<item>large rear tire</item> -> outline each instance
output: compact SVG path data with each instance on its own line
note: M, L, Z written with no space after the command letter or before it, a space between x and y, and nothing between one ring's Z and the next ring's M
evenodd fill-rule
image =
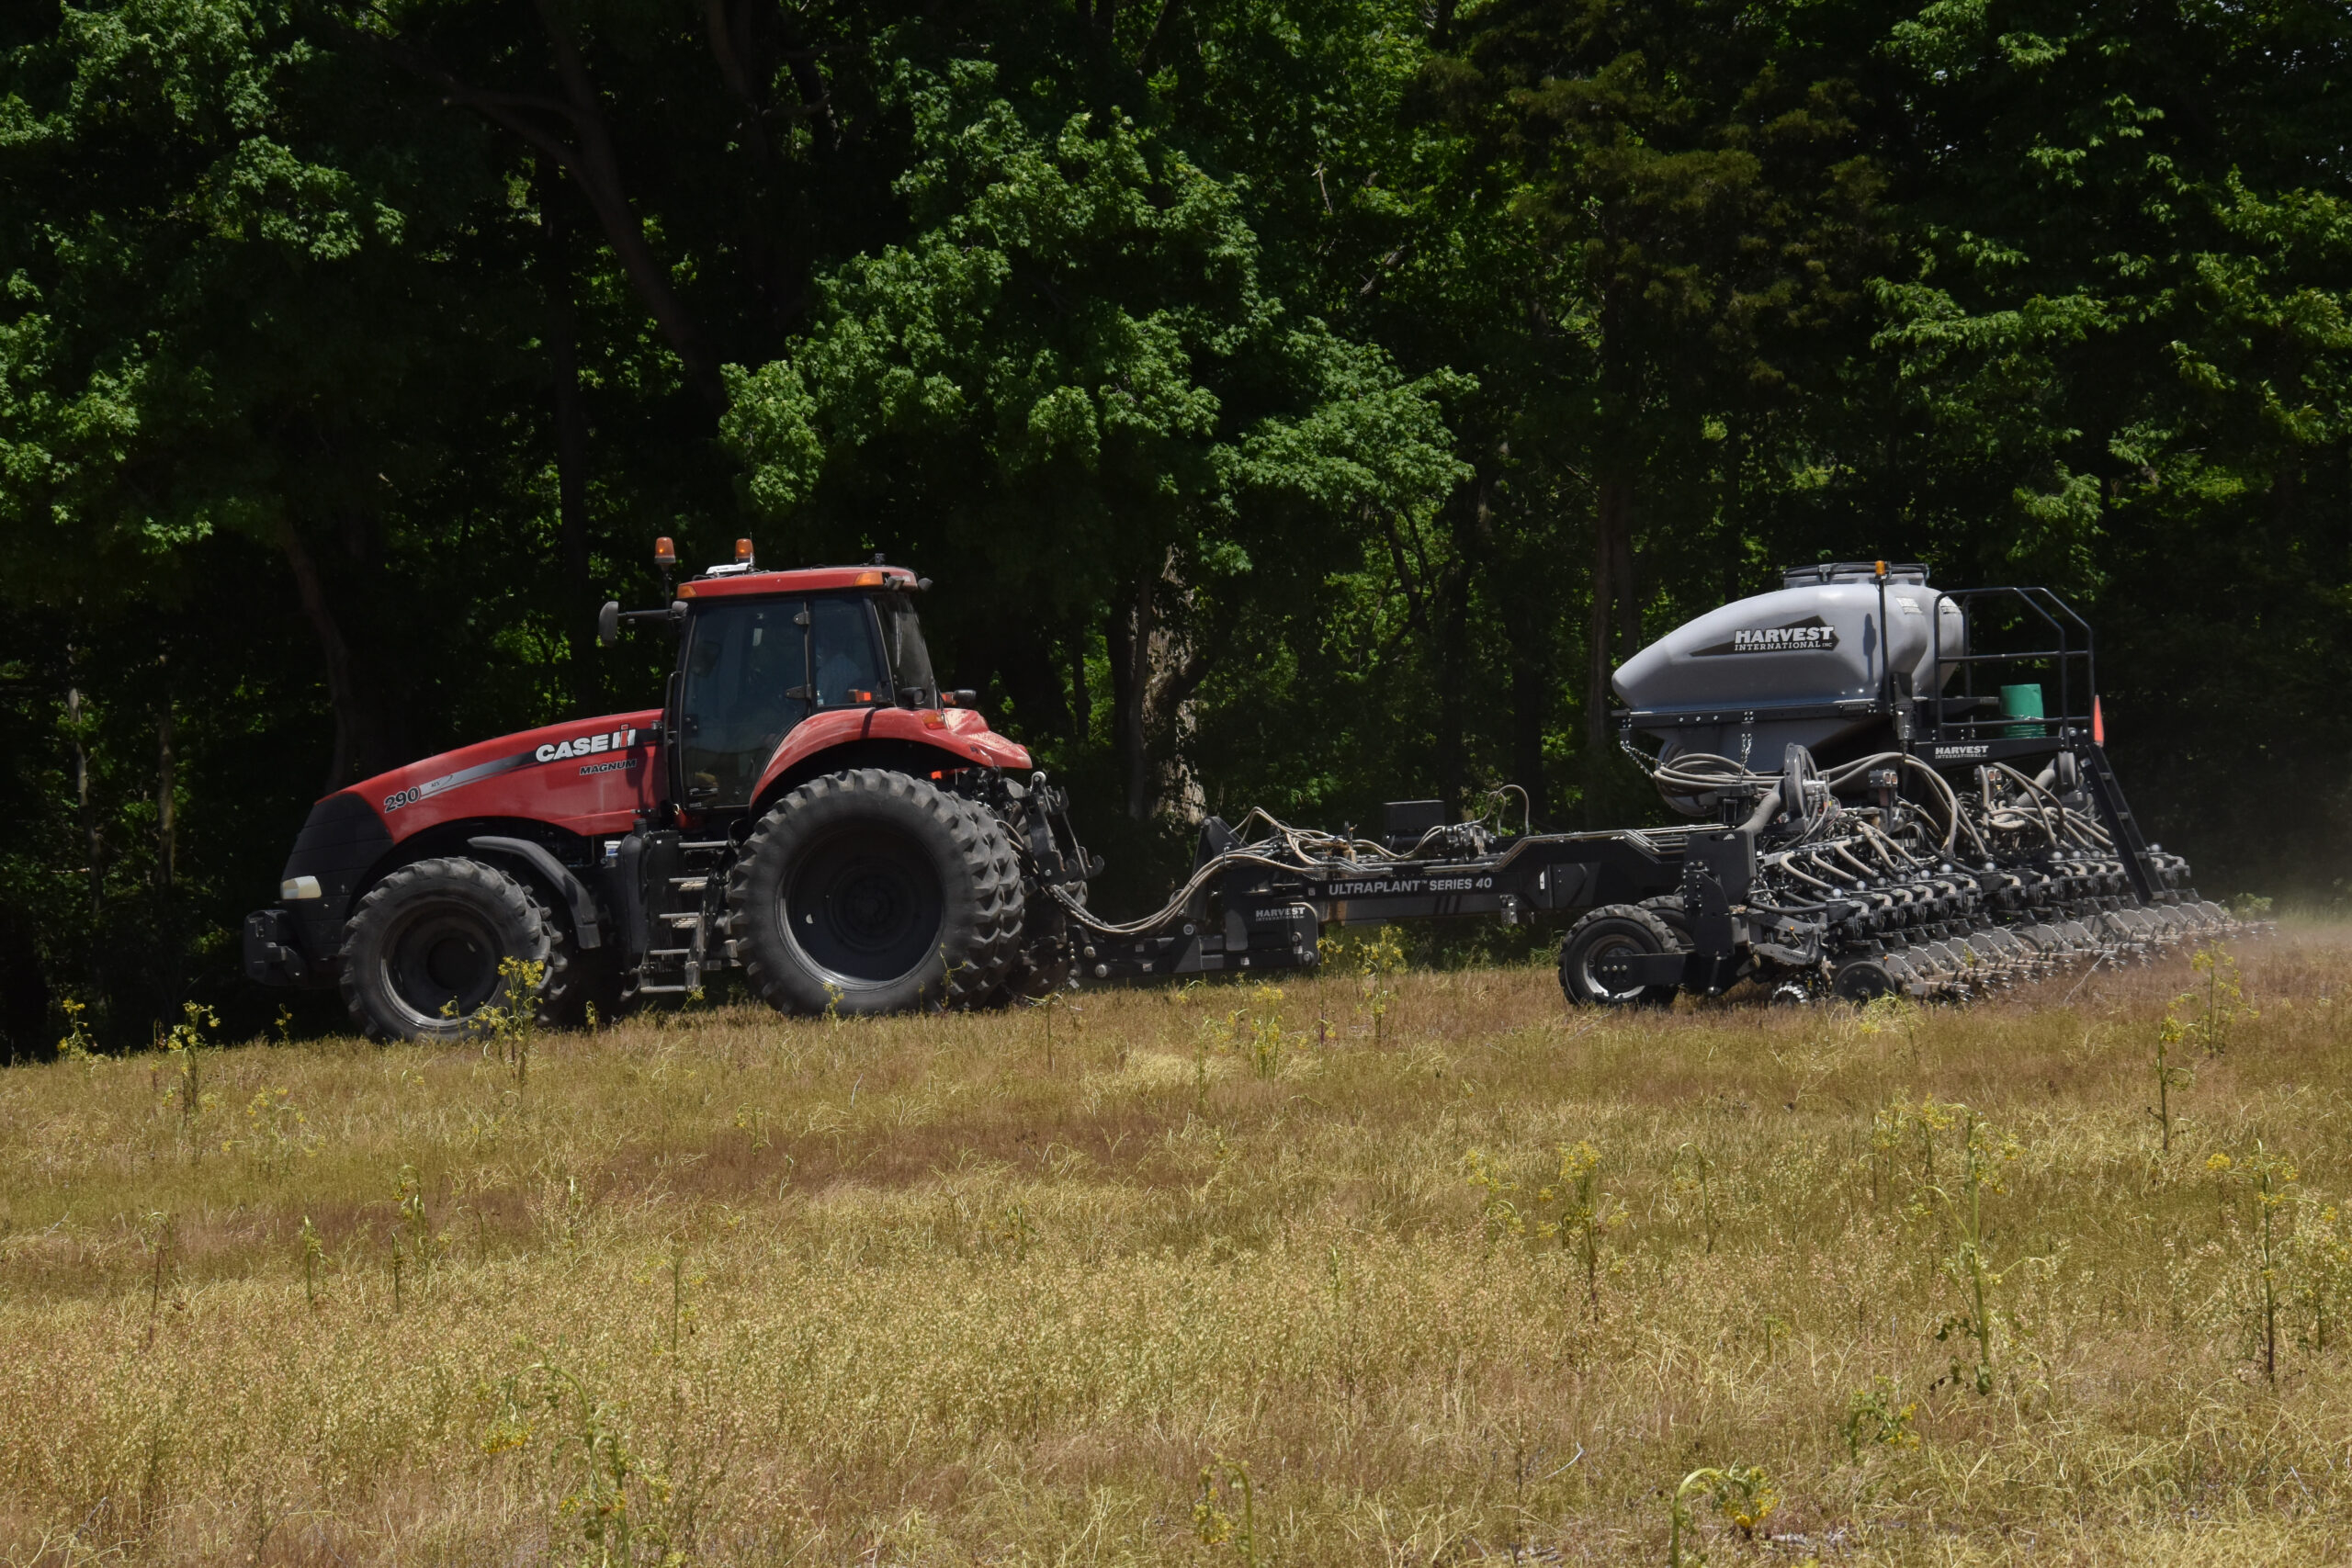
M819 777L785 795L758 822L729 876L729 930L752 989L785 1012L871 1015L930 1007L972 1005L997 988L1019 955L1023 896L1014 854L996 819L920 778L868 768Z
M531 1003L540 1022L559 1022L575 1001L582 972L571 939L525 885L500 869L478 861L451 857L420 861L390 873L365 897L346 925L340 954L340 987L355 1021L370 1038L446 1042L467 1036L483 1009L504 1001L500 963L510 958L541 964L541 979Z
M1558 971L1563 990L1571 1005L1666 1006L1672 1002L1678 987L1667 985L1638 987L1621 991L1610 990L1593 973L1598 960L1613 953L1660 953L1679 951L1688 947L1655 911L1631 905L1600 906L1580 919L1562 942Z

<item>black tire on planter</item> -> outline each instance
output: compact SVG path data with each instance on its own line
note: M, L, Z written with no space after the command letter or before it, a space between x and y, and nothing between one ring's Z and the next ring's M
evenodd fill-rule
M1676 945L1685 951L1694 949L1695 943L1681 896L1678 894L1655 897L1642 901L1640 908L1652 913L1676 937Z
M997 988L1019 955L1023 895L1014 853L995 818L924 780L884 770L860 769L813 779L784 795L757 823L728 878L729 931L751 987L769 1004L787 1012L864 1015L977 1003Z
M527 886L500 868L471 859L450 857L420 861L392 872L368 892L346 924L340 953L340 987L354 1020L369 1038L442 1042L465 1037L483 1008L502 1000L501 960L506 957L538 963L544 967L533 1007L539 1022L560 1022L575 1005L582 974L571 939Z
M1683 950L1686 945L1656 912L1632 904L1598 907L1577 922L1562 942L1558 971L1563 989L1570 1004L1614 1006L1669 1006L1678 990L1674 986L1655 985L1611 992L1595 979L1591 966L1600 958L1613 953L1661 953Z

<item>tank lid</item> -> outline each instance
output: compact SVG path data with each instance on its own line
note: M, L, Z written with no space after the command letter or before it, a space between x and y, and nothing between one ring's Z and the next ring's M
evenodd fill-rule
M1865 583L1876 581L1877 562L1871 561L1826 563L1784 568L1782 573L1783 587L1789 589L1840 583ZM1928 569L1918 563L1888 563L1888 582L1925 586Z

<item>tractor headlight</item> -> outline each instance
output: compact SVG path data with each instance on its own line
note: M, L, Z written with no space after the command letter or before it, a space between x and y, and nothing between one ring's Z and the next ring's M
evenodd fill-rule
M280 896L282 900L289 901L313 899L323 897L320 880L315 875L302 875L281 882Z

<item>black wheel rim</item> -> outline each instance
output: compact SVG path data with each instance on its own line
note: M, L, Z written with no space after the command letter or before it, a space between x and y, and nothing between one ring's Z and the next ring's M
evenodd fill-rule
M833 834L806 852L790 878L780 912L789 941L828 978L844 987L878 987L902 979L935 955L944 914L939 876L915 842L879 827L863 827Z
M468 1019L492 999L498 987L502 945L491 920L481 911L460 903L432 903L411 910L389 935L384 951L384 977L389 994L417 1026L431 1027Z
M1577 959L1578 976L1587 994L1598 1000L1610 1003L1628 1003L1639 1000L1646 987L1637 985L1613 991L1599 980L1596 972L1599 961L1616 953L1648 953L1654 950L1627 933L1611 932L1600 937L1583 948Z
M1865 1003L1894 990L1894 982L1884 970L1874 965L1854 964L1838 973L1834 982L1834 989L1840 998L1859 1003Z

